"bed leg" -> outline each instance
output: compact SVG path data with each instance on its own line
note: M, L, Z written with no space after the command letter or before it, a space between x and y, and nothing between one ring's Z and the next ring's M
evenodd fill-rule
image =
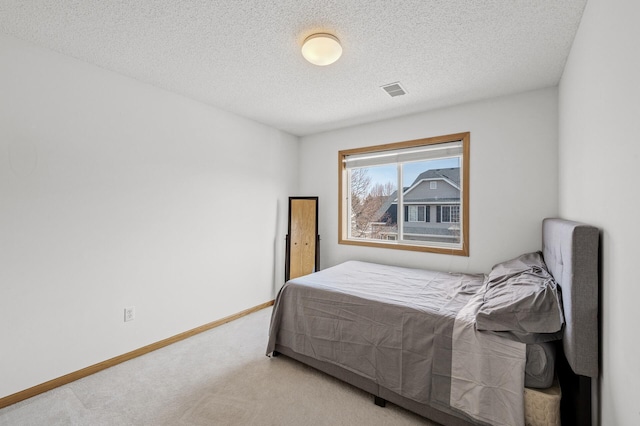
M385 407L386 405L386 400L378 396L375 396L374 394L374 401L375 405L382 407Z
M273 351L271 356L273 357L277 357L281 354L275 350Z
M582 426L593 426L592 415L591 378L586 376L576 375L571 369L565 357L561 342L558 340L557 351L557 360L556 369L562 390L561 411L562 424Z
M592 403L591 398L591 377L579 376L578 389L578 400L576 404L576 408L577 424L579 425L592 426L592 418L591 407Z

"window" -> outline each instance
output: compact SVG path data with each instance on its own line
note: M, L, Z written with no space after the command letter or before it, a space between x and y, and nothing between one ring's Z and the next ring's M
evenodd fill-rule
M470 133L462 133L452 135L339 151L339 244L346 244L443 253L468 256L469 236L468 228L469 170L469 153Z
M454 205L452 206L441 206L441 223L460 223L460 209L458 205Z
M407 205L408 214L406 216L409 222L425 222L425 206L421 205Z

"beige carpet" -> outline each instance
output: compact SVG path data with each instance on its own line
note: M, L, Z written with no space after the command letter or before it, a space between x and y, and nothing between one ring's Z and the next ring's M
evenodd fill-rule
M271 312L269 308L59 388L0 410L0 425L47 425L249 425L435 425L390 403L384 409L374 405L372 396L283 356L271 359L264 356L268 335L268 325Z

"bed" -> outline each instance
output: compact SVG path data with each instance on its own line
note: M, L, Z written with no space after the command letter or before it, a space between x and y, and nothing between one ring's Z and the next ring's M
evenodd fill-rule
M544 219L543 224L542 247L540 252L528 253L494 266L488 274L447 273L351 261L287 282L278 294L272 315L267 355L285 355L347 382L372 394L376 404L382 406L389 401L444 425L524 425L525 390L532 386L544 388L551 384L556 364L569 366L560 371L565 416L574 424L590 424L590 378L598 376L598 231L595 227L560 219Z

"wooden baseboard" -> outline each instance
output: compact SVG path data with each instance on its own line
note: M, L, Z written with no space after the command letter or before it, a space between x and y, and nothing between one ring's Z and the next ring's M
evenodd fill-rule
M273 300L218 320L154 343L79 370L13 394L6 397L0 398L0 409L8 406L90 375L113 366L151 352L177 342L224 324L273 305Z

